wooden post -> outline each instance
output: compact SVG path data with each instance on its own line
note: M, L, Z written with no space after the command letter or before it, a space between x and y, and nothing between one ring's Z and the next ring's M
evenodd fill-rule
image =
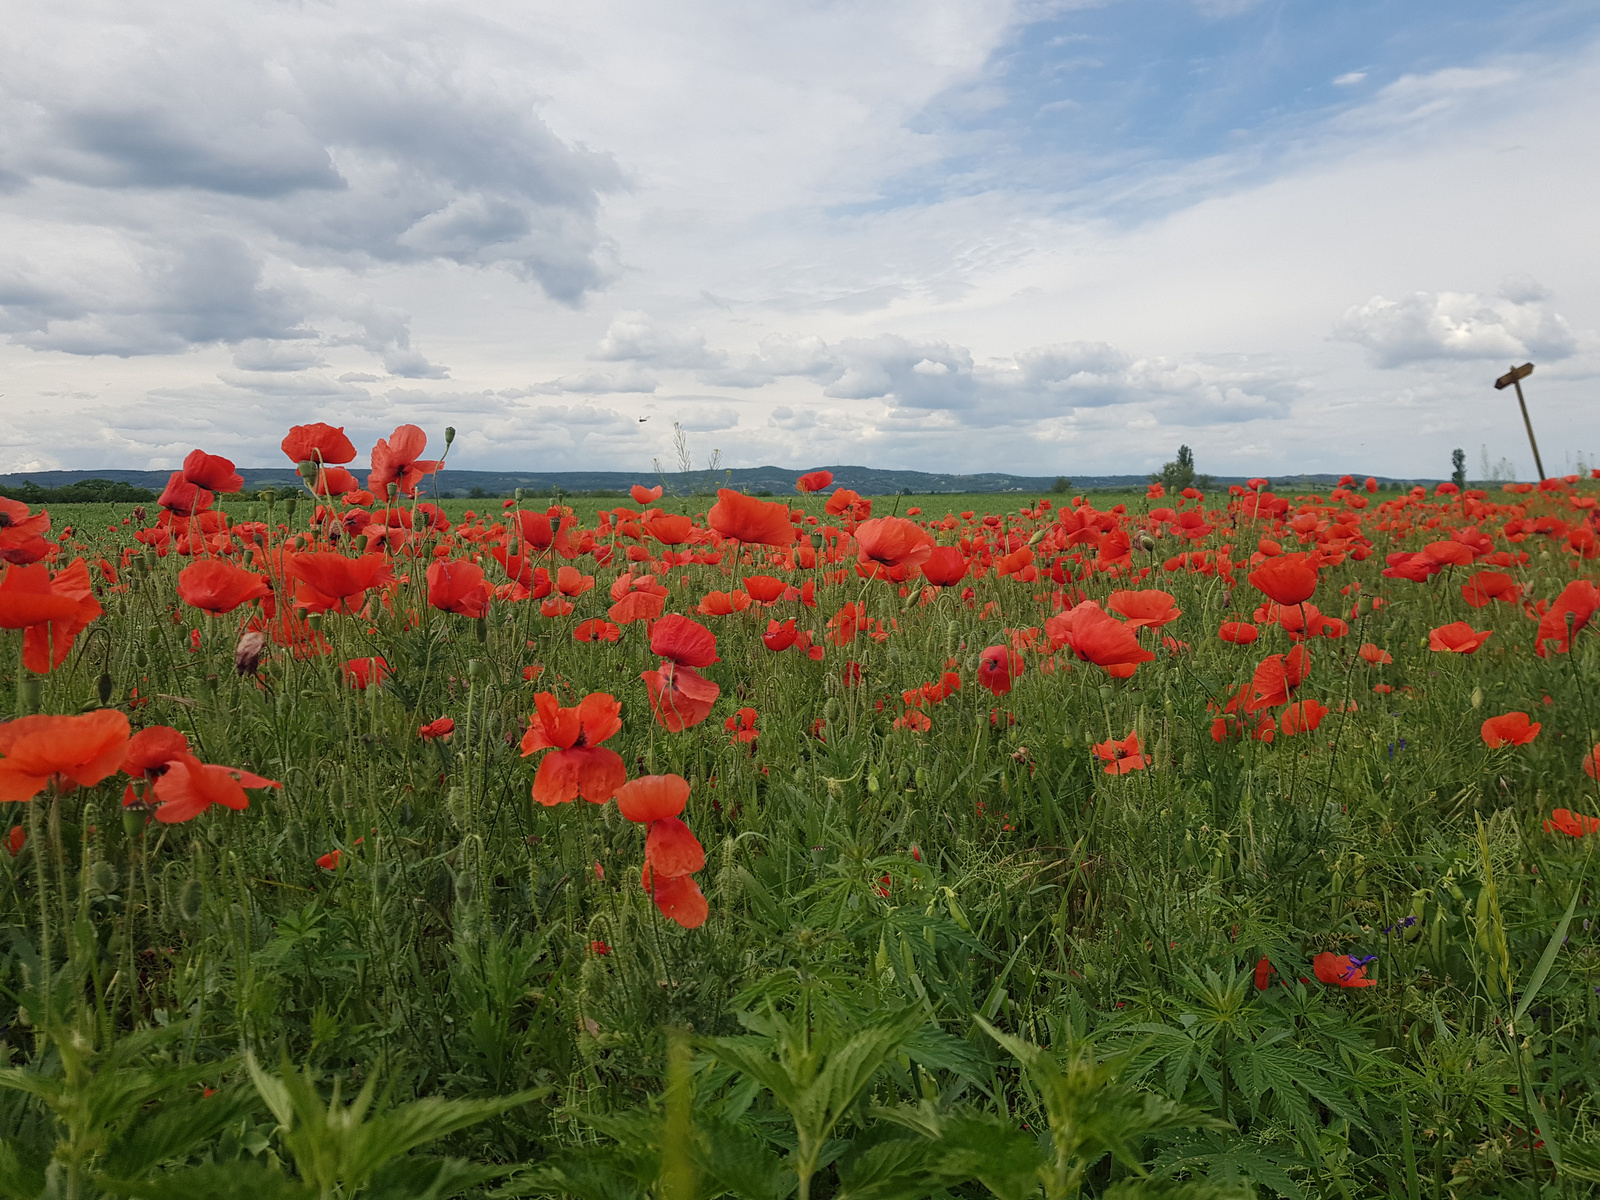
M1497 390L1502 390L1508 386L1514 387L1541 483L1546 478L1522 390L1520 381L1532 373L1534 366L1530 361L1519 367L1513 366L1507 373L1496 380L1494 385Z

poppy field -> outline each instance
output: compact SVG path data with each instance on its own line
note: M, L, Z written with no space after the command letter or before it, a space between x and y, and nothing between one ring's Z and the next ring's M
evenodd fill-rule
M0 1196L735 1198L1581 1196L1600 1191L1600 946L1593 924L1600 822L1598 483L1577 476L1485 489L1245 486L1123 496L862 497L808 472L788 497L676 495L643 478L628 500L428 500L453 438L404 425L371 449L366 472L341 428L296 425L282 444L304 487L245 495L233 462L195 449L154 505L71 505L47 512L0 500L0 909Z

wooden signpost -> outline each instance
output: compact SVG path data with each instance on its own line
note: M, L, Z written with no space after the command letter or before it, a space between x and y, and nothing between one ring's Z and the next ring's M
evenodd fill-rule
M1514 387L1541 483L1546 478L1522 390L1520 381L1533 372L1534 365L1529 361L1521 366L1514 366L1505 374L1497 379L1494 385L1498 391L1510 386Z

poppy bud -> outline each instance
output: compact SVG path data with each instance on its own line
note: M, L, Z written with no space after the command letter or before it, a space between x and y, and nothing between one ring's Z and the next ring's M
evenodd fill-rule
M102 672L97 683L97 693L102 706L108 704L114 689L114 682L109 672Z
M868 775L867 784L869 793L875 795L879 793L881 786L878 774L875 769Z
M19 695L22 711L24 715L36 714L40 709L42 701L42 684L40 679L30 675L21 680L19 686Z
M447 447L452 444L456 433L454 427L447 426L444 431L445 443Z
M304 860L308 854L304 830L298 822L290 822L285 827L283 831L284 842L292 861L299 862Z
M284 509L286 517L292 518L297 507L298 499L297 495L291 494L284 498Z
M389 501L393 502L396 498L398 494L398 485L394 482L390 482L387 486L387 497Z
M1030 538L1027 544L1030 547L1037 544L1042 541L1048 531L1045 529L1039 529Z
M314 478L317 472L317 468L315 463L309 459L298 462L297 473L305 479L310 480Z
M486 617L479 616L474 623L476 636L480 644L486 643L488 634L488 629Z
M147 649L142 645L136 647L134 655L134 659L136 667L142 670L148 668L150 660Z
M1470 697L1470 704L1473 709L1478 709L1481 705L1483 701L1483 693L1481 687L1474 687Z
M1363 595L1358 599L1357 606L1357 613L1362 616L1369 615L1372 610L1372 601L1370 596Z
M192 878L185 882L180 892L177 905L179 914L184 921L195 922L201 917L204 895L202 883L198 879Z
M483 659L473 658L468 661L467 672L469 680L476 682L480 682L486 679L488 674L487 665Z
M1155 541L1148 532L1141 531L1138 537L1138 542L1139 548L1147 552L1152 552L1156 545Z
M129 808L123 810L123 825L125 833L129 838L137 837L145 825L145 818L143 812Z
M394 873L390 865L386 862L379 861L372 866L369 875L373 892L380 899L386 895L390 889Z
M306 618L308 626L315 632L321 632L324 622L324 615L321 613L311 613Z
M1099 688L1099 693L1102 703L1109 703L1113 695L1113 690L1111 684L1102 684Z
M147 627L146 634L146 638L147 644L153 647L160 645L162 638L161 629L159 625L153 624Z
M102 860L93 865L90 872L91 884L94 889L103 895L110 895L116 892L119 880L118 872L113 865Z

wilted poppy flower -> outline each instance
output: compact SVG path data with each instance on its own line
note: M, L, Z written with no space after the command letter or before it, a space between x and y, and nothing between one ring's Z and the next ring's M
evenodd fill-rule
M356 449L344 432L343 427L335 427L318 422L309 424L292 426L280 446L289 459L297 463L309 461L327 464L347 464L356 458Z
M1282 605L1295 605L1307 600L1314 594L1318 581L1317 571L1308 564L1304 554L1294 553L1270 559L1247 577L1249 582L1275 602Z
M243 478L235 469L233 462L220 456L211 455L196 448L185 458L182 473L185 479L198 487L212 492L237 493L243 489Z
M22 665L38 674L48 673L64 661L78 635L104 611L95 597L86 562L80 557L64 570L52 574L45 562L8 566L0 580L0 628L24 630Z
M964 578L968 570L968 562L956 546L936 546L931 551L928 557L921 565L922 576L930 583L936 586L950 586Z
M1324 952L1316 955L1313 960L1314 971L1318 979L1324 983L1344 988L1376 986L1376 981L1367 979L1365 962L1352 956Z
M725 729L732 733L734 742L748 745L753 744L758 736L756 725L758 714L754 707L740 707L735 715L725 720Z
M1314 731L1330 710L1314 699L1289 703L1279 722L1280 730L1288 737L1304 731Z
M389 483L397 483L400 493L414 497L418 485L426 475L436 472L442 464L438 460L421 460L427 444L427 434L417 425L406 424L397 427L389 439L379 439L371 453L371 466L367 486L377 496L385 496Z
M1104 774L1120 775L1145 768L1153 760L1152 756L1144 754L1136 730L1120 741L1113 739L1093 745L1093 754L1105 762Z
M645 861L659 879L691 874L702 869L705 863L704 849L686 824L674 815L653 820L650 824L645 847Z
M703 677L693 667L677 664L669 659L662 662L657 670L641 672L641 678L645 681L654 717L668 732L681 732L702 722L708 717L720 691L720 685Z
M709 666L718 661L715 635L703 625L685 616L674 613L661 618L651 628L650 645L652 653L682 666L697 668Z
M440 717L419 727L419 736L424 741L430 741L446 739L453 733L455 726L454 719L447 717Z
M1135 629L1146 626L1158 629L1182 615L1180 610L1174 607L1174 596L1161 590L1149 589L1137 591L1121 590L1112 592L1107 601L1107 607L1123 616L1129 629Z
M574 630L574 640L585 642L603 641L608 643L620 640L621 630L619 626L603 619L595 618L581 622Z
M624 818L635 823L646 824L670 817L677 817L683 810L690 792L690 785L683 777L675 774L638 777L618 789L616 799L619 811Z
M354 558L331 552L309 552L285 556L286 573L297 579L296 604L313 612L355 612L360 609L367 590L390 583L393 577L388 561L380 554L362 554Z
M796 490L802 493L812 493L817 492L829 486L833 480L832 472L825 470L819 470L802 474L796 482Z
M1565 808L1558 808L1553 810L1551 818L1545 821L1543 827L1546 832L1560 832L1575 837L1581 837L1590 833L1600 832L1600 818L1575 813Z
M186 604L213 614L229 613L242 604L271 595L271 588L267 577L246 570L220 559L204 559L191 564L180 572L178 578L178 594Z
M554 695L545 691L535 697L537 711L520 745L524 758L544 749L553 751L541 760L532 789L533 798L546 807L568 802L580 795L592 803L603 804L613 796L626 780L626 768L619 754L598 745L621 730L620 703L607 693L590 693L575 707L562 708Z
M661 915L687 929L699 928L708 917L708 905L697 884L690 875L656 877L647 863L641 874L641 886L650 893Z
M1435 651L1444 651L1463 654L1471 654L1488 640L1493 631L1475 631L1466 622L1458 621L1431 630L1429 637L1429 649Z
M1372 643L1363 643L1358 652L1360 657L1370 665L1379 665L1392 664L1393 658L1389 653Z
M1226 642L1243 645L1250 644L1256 641L1259 635L1258 629L1255 625L1243 622L1234 621L1222 622L1219 628L1219 638Z
M1481 735L1488 748L1498 748L1508 745L1523 745L1532 741L1543 727L1537 722L1531 722L1528 714L1521 712L1510 712L1484 721L1481 727Z
M718 500L707 513L707 524L724 537L745 543L778 546L790 546L795 537L787 506L779 503L762 501L728 489L718 489Z
M1007 695L1012 689L1014 678L1025 670L1023 657L1008 646L996 645L985 649L980 656L977 672L978 684L996 696Z
M370 686L379 685L391 672L386 660L381 655L350 660L342 664L346 680L359 690L367 690Z
M281 788L283 784L236 768L202 763L191 755L185 755L168 762L166 771L151 784L151 794L158 803L153 815L157 821L168 824L186 821L202 813L214 803L238 810L249 807L245 789Z
M661 498L664 490L662 486L658 486L651 488L636 484L630 488L630 494L634 502L642 506L652 504Z
M130 728L127 716L113 709L102 709L81 715L44 715L28 716L0 724L0 801L27 801L54 779L84 786L93 786L118 770L125 756Z

